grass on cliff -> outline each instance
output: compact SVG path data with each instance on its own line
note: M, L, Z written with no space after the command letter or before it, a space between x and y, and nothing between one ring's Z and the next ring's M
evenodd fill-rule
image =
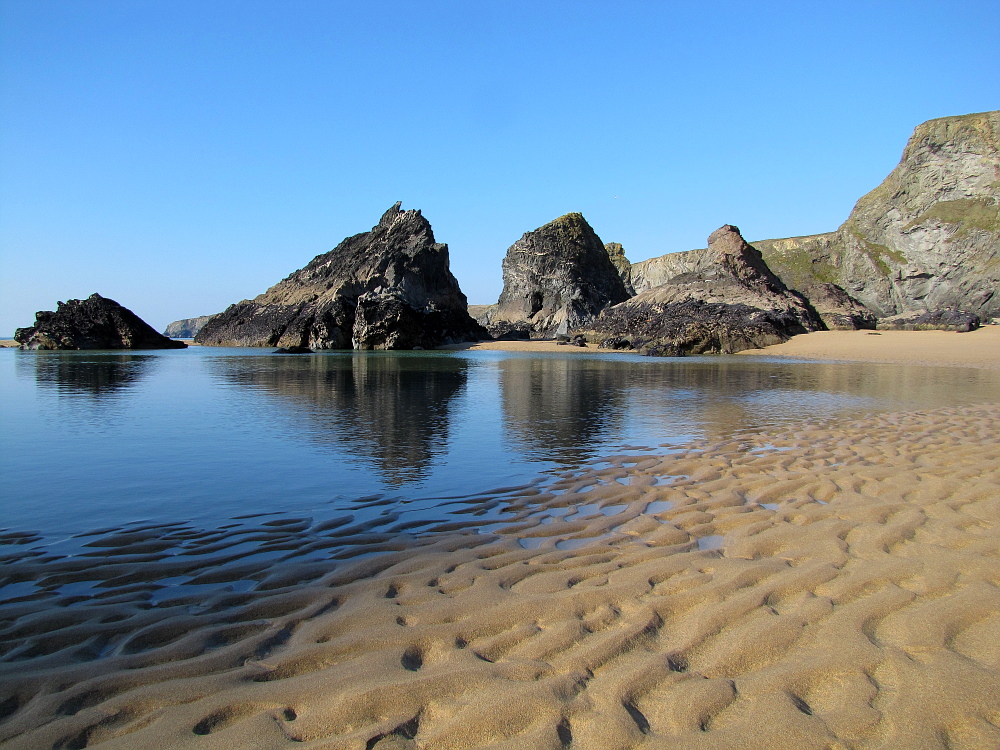
M938 202L904 226L904 231L916 226L933 221L958 225L957 235L976 229L992 232L1000 232L1000 208L994 200L989 198L974 198Z
M817 282L824 283L837 283L838 272L829 255L814 244L807 241L801 243L788 239L753 243L761 252L765 262L771 270L779 276L786 285L798 289Z

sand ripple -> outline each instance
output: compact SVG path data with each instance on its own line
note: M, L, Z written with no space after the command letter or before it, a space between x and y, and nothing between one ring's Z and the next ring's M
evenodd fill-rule
M355 748L359 750L493 748L994 748L1000 746L1000 437L1000 405L882 416L845 425L819 424L661 455L612 457L531 487L493 494L469 505L469 521L438 528L375 533L342 520L266 519L212 532L177 525L100 532L74 556L47 555L30 536L0 534L4 551L0 614L0 740L5 748Z

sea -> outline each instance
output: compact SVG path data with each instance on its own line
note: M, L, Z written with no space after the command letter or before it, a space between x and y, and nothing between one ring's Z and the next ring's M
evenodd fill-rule
M192 539L211 539L218 549L237 536L252 554L254 528L284 529L283 554L292 556L324 529L339 529L316 553L335 559L377 552L390 539L415 539L458 529L494 528L504 517L504 498L544 490L548 484L610 456L667 454L696 444L791 428L804 422L852 420L874 414L1000 400L1000 373L977 369L818 362L739 356L660 358L605 353L534 354L492 351L331 352L280 356L269 349L193 347L183 350L128 352L0 350L0 452L3 470L0 503L0 599L38 594L39 583L15 572L28 560L55 560L140 541L146 547L160 539L157 559L175 553Z

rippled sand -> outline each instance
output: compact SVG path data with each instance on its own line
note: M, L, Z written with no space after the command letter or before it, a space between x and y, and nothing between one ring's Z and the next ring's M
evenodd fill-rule
M1000 405L882 416L846 424L805 424L791 431L694 446L669 456L614 456L538 485L482 497L483 505L507 510L506 519L483 527L469 504L469 521L429 534L365 540L365 529L289 518L209 533L178 525L95 533L84 557L53 559L28 553L32 539L6 535L6 570L18 570L25 595L0 607L0 740L5 748L441 748L994 748L1000 746L1000 470ZM318 553L375 543L383 554L330 561ZM187 577L186 595L169 599L171 577Z

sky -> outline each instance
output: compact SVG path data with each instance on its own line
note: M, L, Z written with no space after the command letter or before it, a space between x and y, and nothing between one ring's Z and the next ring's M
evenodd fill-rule
M699 246L721 224L736 224L751 240L833 231L856 203L894 167L914 126L931 118L1000 109L1000 2L978 0L866 2L462 1L214 0L0 0L0 337L33 323L35 311L97 292L130 308L157 329L176 319L219 312L232 303L255 296L350 235L369 230L395 201L421 210L450 251L451 268L471 304L494 303L502 288L501 259L519 236L571 211L581 211L603 240L621 242L632 262Z

